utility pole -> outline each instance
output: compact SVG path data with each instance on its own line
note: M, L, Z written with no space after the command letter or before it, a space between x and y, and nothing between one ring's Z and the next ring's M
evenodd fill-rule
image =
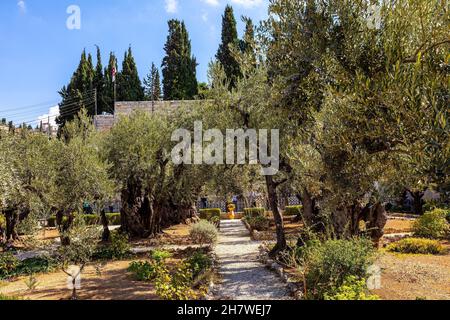
M97 116L98 114L98 110L97 95L97 90L95 87L94 92L95 107L94 116Z
M115 110L116 96L116 83L114 80L114 101L113 108L115 114Z
M50 120L50 116L48 116L48 135L50 139L51 137L51 129Z
M152 74L152 86L151 90L152 100L152 113L156 112L155 111L154 104L154 100L155 96L154 98L155 93L153 76Z

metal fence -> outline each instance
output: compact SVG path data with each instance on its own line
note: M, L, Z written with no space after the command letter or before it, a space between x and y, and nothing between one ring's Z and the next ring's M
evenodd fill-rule
M265 208L266 210L270 210L270 206L266 195L255 195L257 196L242 197L238 197L233 202L236 207L236 212L243 212L245 208L254 208L252 207ZM197 200L197 208L202 209L219 208L223 211L226 212L227 201L225 198L215 197L205 197ZM278 201L279 199L279 205L282 210L289 206L301 205L301 201L297 196L291 195L280 195Z

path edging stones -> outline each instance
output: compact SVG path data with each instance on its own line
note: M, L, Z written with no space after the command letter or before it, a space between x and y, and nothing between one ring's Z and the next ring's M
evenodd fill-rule
M260 262L266 266L270 270L276 273L282 281L286 284L289 291L292 296L297 300L301 300L304 298L304 294L303 285L292 278L284 271L284 267L273 259L269 257L268 251L266 246L262 245L260 247L260 253L259 258Z

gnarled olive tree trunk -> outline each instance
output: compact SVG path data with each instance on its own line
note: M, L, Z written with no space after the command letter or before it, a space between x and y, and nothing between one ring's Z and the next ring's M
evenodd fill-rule
M109 228L109 222L107 218L106 213L104 209L102 209L100 213L100 221L102 225L103 228L102 239L103 242L109 242L110 240L110 236L111 234Z
M373 204L369 204L364 207L360 203L356 203L350 206L342 206L335 211L332 216L333 229L335 234L338 238L349 238L353 236L357 236L362 234L360 227L361 222L365 223L367 232L373 241L375 245L379 245L380 240L384 234L384 228L387 222L387 215L383 204L379 203Z
M266 182L268 193L269 204L272 211L275 222L276 227L277 241L276 245L270 254L272 256L276 255L287 248L287 243L284 230L284 223L282 214L279 205L278 201L277 190L278 184L274 180L272 176L266 176Z
M121 209L121 231L133 237L141 238L150 236L149 226L152 219L152 212L149 200L142 187L142 183L137 179L129 179L126 186L121 193L122 208Z
M163 191L162 180L157 183L154 190L158 192L154 192L149 188L144 189L140 180L129 180L126 188L122 190L121 199L122 199L121 218L121 231L129 235L134 238L146 238L155 236L161 232L163 228L176 224L183 223L196 216L196 210L194 204L182 204L174 203L172 198L158 193Z
M21 210L17 208L10 208L5 210L4 209L4 214L6 222L5 239L6 242L12 242L19 239L19 236L17 232L17 225L22 221L28 218L31 211L27 208Z
M61 245L66 246L70 245L70 238L64 234L71 228L74 220L74 214L73 216L72 210L68 210L69 213L65 214L64 215L64 211L60 210L56 212L56 222L58 226L60 236L61 244ZM68 219L64 219L65 216Z
M316 200L310 193L307 188L303 188L302 193L297 197L302 200L303 209L302 209L304 224L316 232L323 232L325 228L324 227L324 223L319 216L320 215L320 211L317 206Z

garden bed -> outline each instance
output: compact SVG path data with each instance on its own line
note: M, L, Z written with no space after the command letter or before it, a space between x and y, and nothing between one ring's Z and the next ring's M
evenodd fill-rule
M154 284L150 282L137 281L135 277L128 269L130 265L133 261L148 261L148 255L142 255L132 259L128 259L121 261L109 261L103 264L92 263L87 266L82 274L81 281L81 288L78 292L78 296L80 300L159 300ZM32 300L68 300L71 296L71 291L67 287L67 275L61 271L51 272L52 273L34 275L37 281L36 290L29 290L26 283L29 278L28 276L23 276L5 281L0 281L0 294L6 296ZM172 257L166 261L168 268L173 268L184 259L191 257L195 249L187 249L173 252ZM201 249L204 251L210 251L207 249Z
M449 284L450 278L450 253L442 255L424 255L398 254L385 252L380 255L379 264L382 270L382 275L381 282L382 288L378 290L373 290L373 293L378 295L382 300L414 300L418 299L439 300L450 300L450 288ZM443 241L442 244L450 250L450 245L448 241Z
M265 231L261 231L255 230L247 223L245 219L243 219L246 228L250 231L252 239L256 241L276 241L276 228L275 223L273 218L270 218L270 225L269 229ZM302 222L297 222L295 216L288 216L283 218L284 220L284 227L286 238L290 241L296 241L298 238L302 229L304 226Z

